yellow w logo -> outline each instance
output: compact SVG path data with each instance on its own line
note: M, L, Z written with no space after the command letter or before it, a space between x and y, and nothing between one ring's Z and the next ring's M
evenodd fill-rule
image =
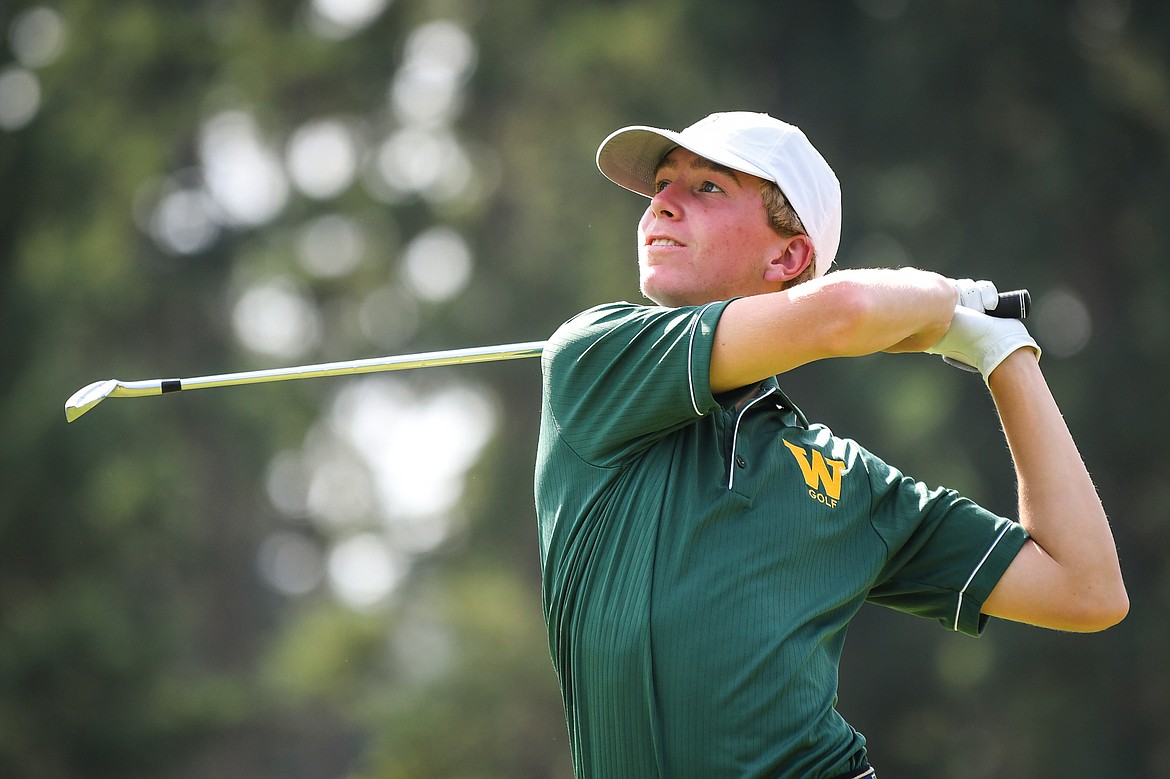
M796 459L805 480L810 489L810 493L821 490L835 502L840 498L842 472L845 462L838 460L827 460L819 450L812 450L811 459L808 451L784 439L785 444Z

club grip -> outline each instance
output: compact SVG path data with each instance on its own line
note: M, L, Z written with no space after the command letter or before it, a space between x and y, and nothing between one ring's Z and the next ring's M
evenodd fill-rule
M1031 307L1031 299L1029 291L1025 289L1020 289L999 293L996 307L987 311L988 315L1000 318L1026 319L1029 314Z

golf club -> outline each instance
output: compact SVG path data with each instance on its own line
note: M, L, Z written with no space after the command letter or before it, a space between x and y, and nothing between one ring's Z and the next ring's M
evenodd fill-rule
M93 382L74 393L65 403L66 422L73 422L107 397L138 397L153 396L179 391L342 375L349 375L539 357L546 343L537 341L365 359L178 379L152 379L128 382L116 379ZM1030 292L1022 289L1000 293L996 308L986 313L1001 318L1026 319L1031 306Z

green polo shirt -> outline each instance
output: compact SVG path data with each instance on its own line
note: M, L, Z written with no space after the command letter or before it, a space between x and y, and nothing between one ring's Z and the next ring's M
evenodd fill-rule
M542 357L544 392L535 481L546 619L552 658L561 683L576 774L582 779L758 777L804 779L835 776L863 764L865 740L835 711L838 665L848 623L866 600L937 620L947 628L978 636L986 621L979 608L1027 537L1022 528L951 492L909 479L853 442L807 421L773 380L718 398L710 392L709 367L714 330L727 301L701 307L670 309L621 303L596 307L565 323L548 342Z

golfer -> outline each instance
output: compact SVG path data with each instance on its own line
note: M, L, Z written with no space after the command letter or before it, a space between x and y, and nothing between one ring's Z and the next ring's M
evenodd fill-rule
M841 270L826 275L840 243L840 188L833 171L798 128L760 113L715 113L680 132L644 127L619 129L599 146L597 165L612 181L650 199L636 230L641 293L653 304L611 303L582 312L557 330L543 352L543 408L535 483L548 637L566 711L574 769L580 779L669 777L803 779L873 776L863 738L835 710L839 661L848 624L866 600L935 620L947 629L977 637L992 616L1068 631L1100 631L1125 617L1128 601L1107 517L1038 366L1040 350L1021 322L983 313L997 299L993 285L912 269ZM999 517L949 489L927 487L859 445L807 420L776 377L811 361L884 352L930 352L979 371L994 399L1017 472L1019 497L1017 519Z

